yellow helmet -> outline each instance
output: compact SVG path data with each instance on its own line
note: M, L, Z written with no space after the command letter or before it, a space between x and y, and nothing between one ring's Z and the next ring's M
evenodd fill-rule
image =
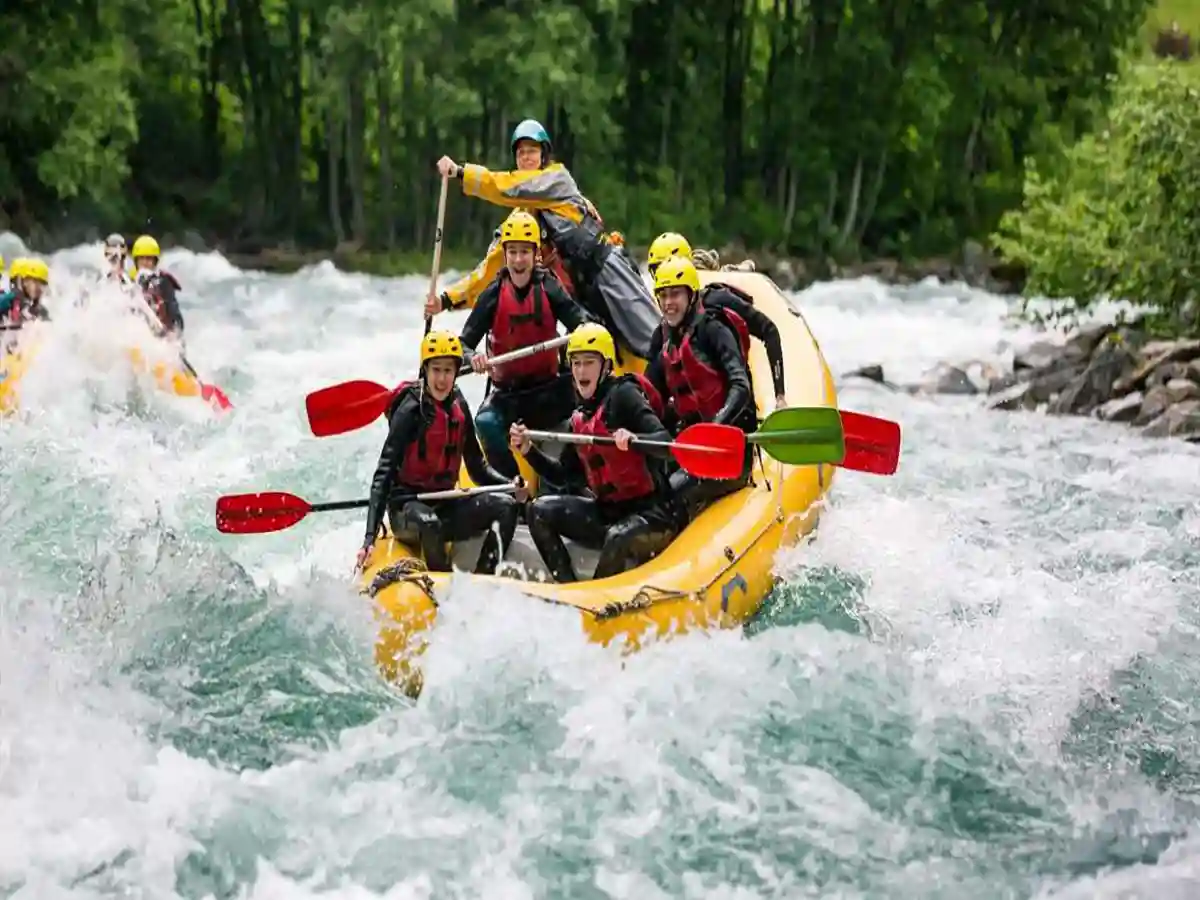
M37 259L26 259L22 268L21 277L34 279L48 284L49 280L49 271L48 266L43 260Z
M688 241L680 233L668 232L659 235L652 243L649 249L647 261L648 267L653 269L673 256L678 256L690 259L692 253L692 249Z
M599 353L602 357L615 365L616 359L615 344L612 335L603 325L596 323L585 323L574 330L569 337L566 352L568 357L576 353L585 352Z
M421 343L420 358L421 367L431 359L450 357L456 358L461 362L464 357L463 348L459 337L449 332L439 331L432 331L424 336Z
M26 261L25 257L16 257L12 259L9 270L10 279L21 278L25 269Z
M152 257L157 258L161 256L161 251L158 243L155 238L149 235L141 235L135 241L129 253L130 258L135 259L142 257Z
M502 224L500 234L500 241L502 245L512 242L520 242L531 243L536 247L540 246L540 227L536 218L527 212L520 210L514 210Z
M654 289L657 292L670 287L685 286L698 293L700 287L699 277L694 264L689 258L676 256L670 258L658 266L655 275Z

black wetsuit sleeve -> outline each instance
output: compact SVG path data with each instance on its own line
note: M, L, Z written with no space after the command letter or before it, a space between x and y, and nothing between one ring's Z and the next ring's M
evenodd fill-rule
M159 276L157 288L163 300L164 310L167 320L165 324L169 332L182 332L184 328L184 322L175 285L169 277Z
M460 340L465 349L474 351L485 336L491 330L497 309L500 290L500 281L496 280L481 292L465 323L460 336Z
M634 433L640 439L659 442L668 442L672 440L672 436L650 406L641 390L633 382L624 382L614 387L606 400L606 423L612 433L622 427ZM670 450L664 447L644 448L646 455L661 458L669 457Z
M371 487L364 544L369 546L378 535L397 472L410 443L418 438L421 421L420 401L410 393L394 409L389 419L389 430L382 449Z
M647 359L651 361L656 360L661 355L663 344L663 329L661 324L655 328L652 334Z
M738 338L732 327L705 317L698 326L695 333L707 355L717 368L726 373L728 388L725 402L712 421L718 424L736 424L736 420L743 414L748 403L752 402L749 373L739 345Z
M669 397L665 376L662 364L662 349L664 341L664 326L660 323L652 334L647 367L644 374L648 381L653 385L665 402Z
M586 485L586 477L574 445L565 445L558 459L550 458L535 445L525 457L532 469L540 476L561 485L566 485L573 489L578 489Z
M478 441L471 412L465 398L459 394L456 400L465 417L466 431L462 451L464 464L471 479L478 486L507 484L511 481L489 465L486 460Z
M761 341L764 345L770 365L775 396L783 396L786 392L785 386L782 344L780 332L771 318L743 300L728 292L723 292L715 299L718 306L726 306L743 318L751 336Z
M552 278L545 278L543 282L543 288L556 320L561 323L570 331L584 324L594 321L593 317L578 303L571 297L557 280Z

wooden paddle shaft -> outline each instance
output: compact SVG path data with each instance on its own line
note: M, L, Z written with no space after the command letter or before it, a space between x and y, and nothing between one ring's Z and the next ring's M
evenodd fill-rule
M464 498L483 494L512 492L517 489L516 485L510 484L503 484L464 489L452 489L399 496L406 502L410 500L429 501ZM335 511L360 508L366 508L369 504L370 500L337 501L310 504L308 512L316 512Z
M566 444L589 445L615 445L615 438L610 436L582 435L564 432L553 432L528 430L526 434L533 441L555 442ZM724 452L721 448L717 448L700 445L671 442L647 440L635 437L631 443L632 447L659 448L671 448L701 452L708 452L717 453Z
M440 268L448 190L449 176L444 175L442 179L437 214L431 276L430 293L436 293L437 283ZM424 328L426 335L430 332L432 324L432 317L426 315L424 323Z
M514 361L548 350L555 349L569 342L569 336L561 336L554 339L544 341L487 359L489 367L495 366ZM459 368L459 375L469 374L474 371L470 364L465 364Z

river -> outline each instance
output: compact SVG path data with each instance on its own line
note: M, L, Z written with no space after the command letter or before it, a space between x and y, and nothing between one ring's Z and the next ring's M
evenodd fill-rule
M63 351L28 377L36 407L0 428L0 829L0 898L401 898L1194 897L1200 890L1200 844L1193 835L1199 774L1200 447L1141 438L1122 425L985 411L978 399L912 397L860 382L842 384L841 405L902 422L905 452L895 478L842 473L816 542L778 560L786 584L749 628L661 644L625 661L583 640L576 619L510 594L457 589L445 605L421 700L414 707L382 686L370 662L371 614L349 581L363 522L358 512L314 516L283 534L219 536L211 520L217 495L259 489L287 489L313 500L363 497L383 437L380 427L319 441L306 432L304 393L351 377L393 382L414 371L424 281L341 274L326 264L288 277L237 271L217 255L166 255L183 285L191 362L232 397L236 413L218 422L192 401L130 389L129 380ZM798 298L835 372L881 361L893 381L913 377L942 359L994 358L1033 333L1008 321L1005 300L962 288L846 282L813 287ZM62 329L97 342L106 330L62 312ZM93 247L55 255L55 273L90 262Z

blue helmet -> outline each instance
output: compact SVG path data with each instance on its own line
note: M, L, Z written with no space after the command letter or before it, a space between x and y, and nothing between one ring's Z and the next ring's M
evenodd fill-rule
M552 144L549 133L541 123L532 119L526 119L518 124L513 131L511 139L511 150L515 154L517 142L524 139L536 141L543 146L544 153L548 154L552 149ZM549 161L544 159L544 163Z

